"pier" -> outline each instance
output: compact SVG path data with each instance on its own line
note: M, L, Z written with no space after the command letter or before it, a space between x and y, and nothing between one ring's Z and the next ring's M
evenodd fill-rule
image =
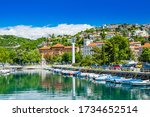
M96 69L79 67L75 67L69 66L71 67L65 66L61 66L57 65L52 67L54 68L68 70L80 70L82 72L92 73L103 74L110 74L116 76L114 75L119 76L120 76L128 78L141 78L143 80L150 80L150 72L144 72L132 71L128 71L114 70L108 70Z
M3 67L6 69L14 69L19 70L23 68L23 66L17 65L11 65Z

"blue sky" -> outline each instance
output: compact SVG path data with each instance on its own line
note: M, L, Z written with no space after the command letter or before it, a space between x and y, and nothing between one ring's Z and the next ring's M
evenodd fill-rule
M120 23L150 23L150 0L0 0L0 27L14 26L18 25L22 25L43 26L55 26L59 24L89 24L94 26L98 26L103 24Z

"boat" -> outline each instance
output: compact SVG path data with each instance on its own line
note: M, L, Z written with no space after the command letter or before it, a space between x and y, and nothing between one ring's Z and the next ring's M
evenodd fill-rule
M65 76L66 75L70 75L71 74L69 70L63 70L62 69L61 74Z
M108 76L110 77L106 78L106 81L109 82L114 83L116 79L120 79L122 77L116 76Z
M122 84L128 85L132 82L137 81L143 81L140 79L134 79L130 78L132 79L127 79L122 81Z
M49 68L45 68L45 70L52 71L55 69L50 67Z
M53 69L52 71L55 73L60 74L62 70L60 69Z
M95 79L93 78L98 78L99 76L99 74L91 73L89 73L88 76L88 78Z
M78 76L81 72L80 71L76 71L66 70L62 70L61 73L62 75L67 76Z
M140 81L134 81L130 83L132 86L145 86L150 85L150 81L148 80L144 80Z
M107 78L111 76L112 75L104 74L102 74L100 75L97 77L92 79L94 80L99 81L106 81Z
M106 84L106 81L92 81L93 83L102 84Z
M80 73L79 76L79 78L88 78L89 73Z
M114 79L114 83L118 84L122 84L122 82L128 80L126 78L122 77Z
M12 72L8 69L2 69L4 70L0 70L0 74L6 74Z

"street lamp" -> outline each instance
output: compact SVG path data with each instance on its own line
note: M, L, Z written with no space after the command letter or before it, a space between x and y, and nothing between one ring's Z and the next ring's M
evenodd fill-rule
M72 38L72 64L75 63L75 45L76 37Z

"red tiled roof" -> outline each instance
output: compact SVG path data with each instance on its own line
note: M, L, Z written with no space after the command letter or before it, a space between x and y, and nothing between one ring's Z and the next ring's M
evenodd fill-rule
M146 43L141 47L144 48L150 48L150 43Z
M91 43L87 46L93 47L98 45L99 44L105 44L102 42L93 42L95 43Z
M68 49L73 47L71 46L64 46L64 48L68 48ZM77 48L76 46L75 48Z
M63 47L65 46L61 44L57 44L53 46L51 47Z
M93 43L100 44L106 44L103 42L95 42Z
M130 42L130 44L141 44L141 42Z
M42 50L45 50L50 49L50 46L44 46L38 49Z
M72 46L65 46L65 48L72 48Z
M93 47L97 45L96 43L91 43L87 46L92 47Z

